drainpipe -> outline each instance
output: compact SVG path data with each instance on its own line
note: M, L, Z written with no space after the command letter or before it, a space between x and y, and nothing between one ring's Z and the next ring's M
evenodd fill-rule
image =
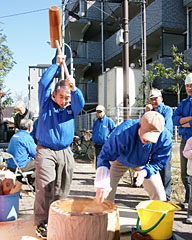
M192 8L191 7L187 7L187 43L185 44L187 44L186 48L189 49L190 47L190 13L192 10Z
M123 104L125 112L124 113L124 120L130 119L129 118L129 114L127 109L129 106L129 29L128 25L129 21L129 1L127 0L123 0L122 9L122 13L123 19L122 23L124 32L124 36L123 53Z

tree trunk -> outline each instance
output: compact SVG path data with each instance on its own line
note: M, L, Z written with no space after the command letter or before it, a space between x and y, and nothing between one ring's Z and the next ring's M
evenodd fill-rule
M65 239L70 240L120 240L119 212L116 205L112 202L105 200L102 204L98 205L95 199L87 198L68 198L56 201L51 204L49 212L48 229L48 240L61 240Z
M180 91L179 82L177 82L177 106L180 102Z

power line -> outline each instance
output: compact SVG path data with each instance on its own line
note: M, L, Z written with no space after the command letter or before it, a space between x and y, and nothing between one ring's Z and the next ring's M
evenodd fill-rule
M102 10L98 7L94 5L91 6L94 7L101 12L107 15L108 16L109 16L118 21L119 19L116 18L118 17L115 17L106 12ZM85 0L86 3L87 1L87 3L92 1L90 0ZM95 1L98 2L102 2L100 1ZM113 14L113 10L111 13ZM110 8L110 10L111 10L111 9Z
M0 18L5 18L18 16L23 15L34 13L38 12L45 11L49 10L49 8L43 8L45 9L40 9L26 12L13 14L10 15L0 16Z
M109 2L106 2L108 8L110 9L111 13L111 15L112 13L117 20L119 18L112 9L109 4Z
M31 11L19 13L12 14L8 15L0 16L0 18L6 18L18 16L25 15L33 13L45 11L49 10L49 8L45 8L43 9L33 10ZM103 12L103 13L109 16L110 16L116 20L118 20L116 16L115 17L104 11ZM93 7L94 7L98 10L101 11L101 9L100 8L95 6L94 4ZM68 1L67 4L74 2L74 0L70 1ZM108 8L111 10L111 14L114 14L115 15L111 8ZM92 0L85 0L85 2L89 2ZM94 1L97 2L101 2L99 1ZM61 7L60 5L59 7Z

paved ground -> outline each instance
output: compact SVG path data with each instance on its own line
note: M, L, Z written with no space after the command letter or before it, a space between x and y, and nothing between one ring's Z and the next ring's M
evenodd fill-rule
M148 198L143 188L135 188L131 187L129 183L121 181L118 187L118 190L116 196L116 203L119 207L120 219L121 236L121 240L131 240L131 229L136 226L137 216L137 212L135 208L140 201L147 200ZM16 221L4 222L0 222L0 240L25 240L39 239L35 234L35 228L33 225L33 207L34 199L22 193L22 199L20 199L20 206L19 217ZM71 197L75 196L88 197L95 197L94 183L95 171L92 165L80 159L76 164L70 195ZM173 231L178 240L185 239L189 240L192 239L192 229L191 225L185 223L186 215L186 211L180 211L175 213L174 221L173 226ZM23 187L27 190L27 185Z

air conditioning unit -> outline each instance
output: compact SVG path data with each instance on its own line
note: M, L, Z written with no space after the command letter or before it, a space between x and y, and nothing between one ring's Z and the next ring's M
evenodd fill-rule
M118 45L122 45L124 43L124 39L123 35L124 31L125 30L121 29L116 33L116 44Z

